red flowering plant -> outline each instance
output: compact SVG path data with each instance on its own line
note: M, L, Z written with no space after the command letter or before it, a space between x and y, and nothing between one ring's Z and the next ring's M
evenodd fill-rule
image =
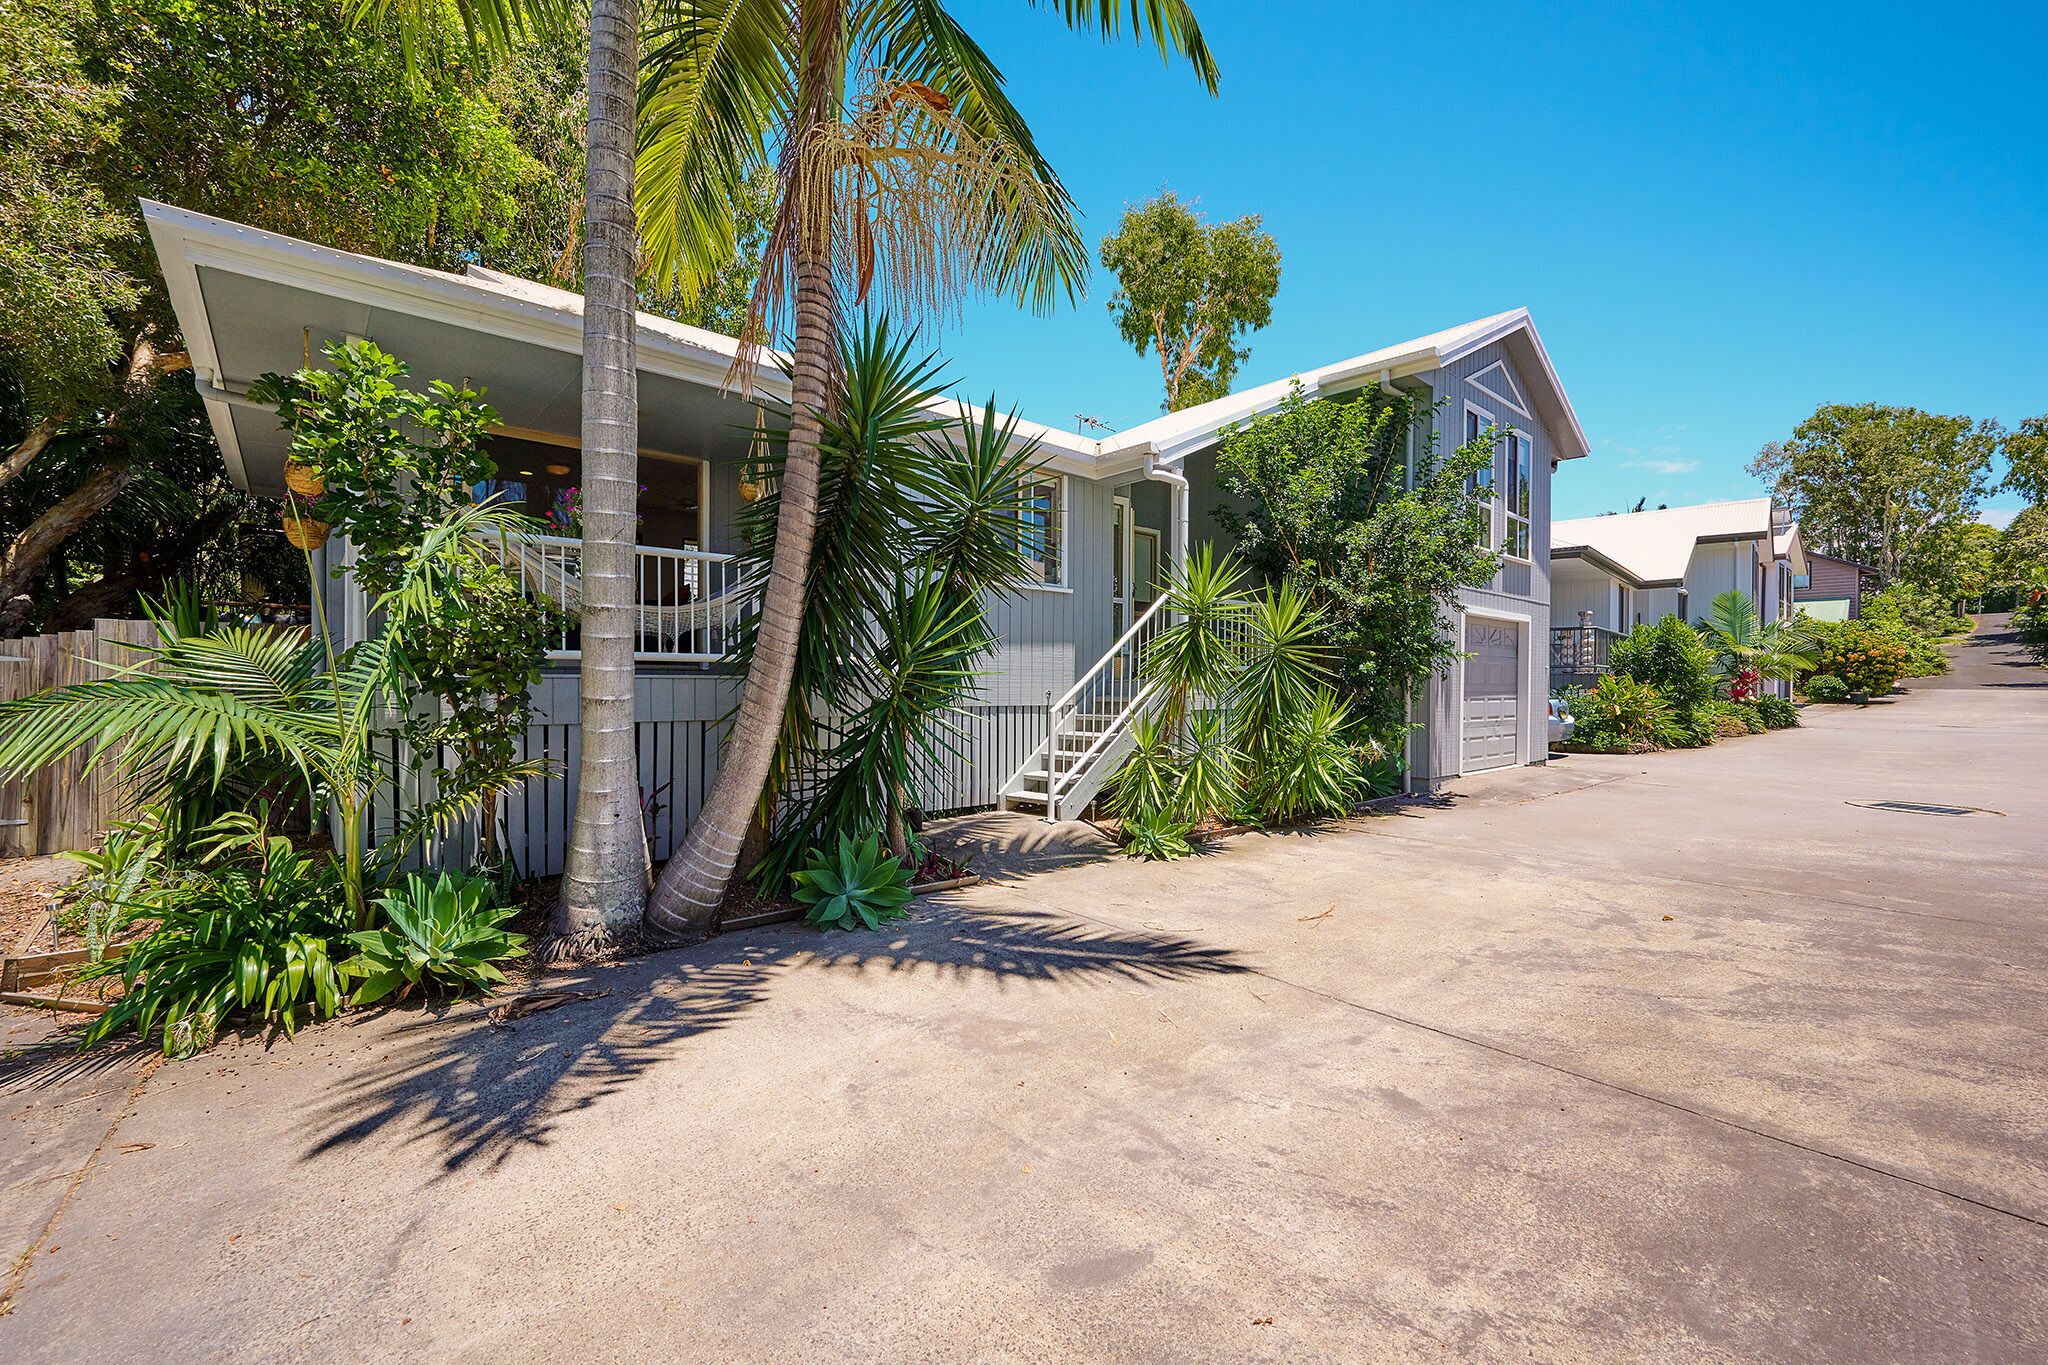
M1728 699L1738 702L1747 702L1756 700L1761 694L1761 672L1754 668L1743 668L1732 674L1728 681Z

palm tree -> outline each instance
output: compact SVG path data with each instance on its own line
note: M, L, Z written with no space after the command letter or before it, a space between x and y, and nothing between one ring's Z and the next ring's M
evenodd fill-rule
M84 755L87 768L114 764L184 830L194 821L175 807L205 803L257 773L281 800L289 795L331 809L338 867L349 914L359 928L367 922L366 890L401 862L419 838L460 817L491 809L501 794L546 769L544 762L517 763L494 779L415 808L372 855L366 849L371 811L392 775L377 751L390 712L409 703L408 637L443 616L462 568L478 559L488 538L523 532L528 522L498 504L466 505L428 531L399 568L394 586L371 604L381 626L377 634L338 654L324 620L307 636L277 630L219 625L174 597L152 613L161 642L137 649L134 664L109 675L0 705L0 770L20 777L76 753Z
M1810 651L1814 642L1793 624L1782 620L1761 621L1749 596L1733 589L1716 595L1697 627L1700 636L1714 650L1725 678L1750 669L1765 678L1790 680L1815 666Z
M554 961L589 954L638 924L649 876L634 732L634 609L638 436L636 300L640 258L634 203L636 91L641 14L639 0L590 0L584 202L581 228L583 276L581 443L583 516L580 685L582 726L577 798L561 890L544 955ZM455 0L456 9L479 48L502 54L530 33L580 32L584 11L572 0ZM444 0L346 0L352 22L394 16L408 46L441 23ZM685 295L725 260L678 280ZM657 0L670 12L711 8L684 0ZM729 221L723 237L730 257L733 230Z
M774 759L799 653L810 548L817 520L820 441L831 385L841 301L866 304L874 294L910 315L942 314L972 287L1002 292L1041 308L1078 289L1089 258L1072 220L1070 199L1004 91L1001 74L938 0L658 0L641 96L640 225L656 279L688 278L730 249L732 212L751 173L772 161L781 192L742 351L742 380L760 339L790 331L790 425L779 483L778 521L751 662L717 778L680 849L664 869L646 914L653 932L676 936L713 924ZM1186 0L1062 0L1067 24L1115 38L1128 26L1167 53L1180 53L1213 92L1216 70Z

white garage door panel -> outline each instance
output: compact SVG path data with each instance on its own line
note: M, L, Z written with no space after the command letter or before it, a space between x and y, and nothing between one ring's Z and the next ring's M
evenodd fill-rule
M1516 764L1521 761L1521 669L1519 628L1513 623L1468 616L1466 626L1465 695L1463 701L1463 770L1469 772Z

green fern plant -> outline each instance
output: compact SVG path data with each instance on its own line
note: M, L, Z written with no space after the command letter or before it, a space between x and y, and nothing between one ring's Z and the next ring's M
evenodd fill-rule
M813 849L809 865L793 875L793 896L806 907L805 921L823 927L851 929L861 924L870 929L906 913L904 908L912 898L909 869L872 834L860 841L843 835L830 856L822 849Z
M499 963L522 954L527 938L503 927L518 911L500 904L491 878L443 873L434 879L415 873L374 902L383 926L349 934L346 940L358 950L342 967L344 973L360 982L351 999L357 1005L373 1004L396 991L400 1000L421 986L488 989L505 978Z

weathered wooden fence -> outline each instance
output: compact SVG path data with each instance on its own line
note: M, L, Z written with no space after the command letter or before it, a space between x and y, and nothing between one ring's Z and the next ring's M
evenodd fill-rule
M89 847L109 824L125 817L133 808L112 764L103 764L88 774L83 755L76 755L21 780L0 780L0 856L37 855ZM111 671L134 662L136 646L156 643L155 628L146 621L101 619L89 629L0 641L0 701L19 699L49 689L108 675Z

